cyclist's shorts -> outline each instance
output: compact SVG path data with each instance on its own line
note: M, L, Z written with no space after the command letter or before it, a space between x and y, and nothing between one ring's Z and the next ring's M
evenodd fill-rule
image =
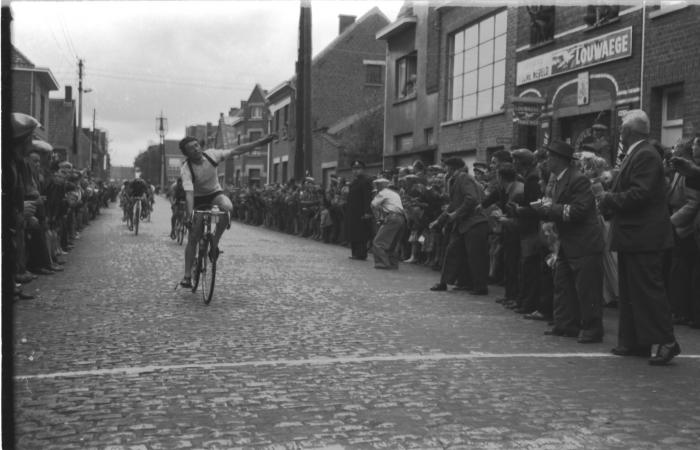
M194 196L194 209L202 209L205 207L210 208L214 202L215 198L223 194L223 191L217 191L211 194L203 196Z

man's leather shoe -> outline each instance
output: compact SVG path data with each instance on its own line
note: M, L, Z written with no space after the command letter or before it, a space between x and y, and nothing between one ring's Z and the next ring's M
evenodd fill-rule
M16 294L17 298L21 300L31 300L35 298L35 296L28 294L26 294L21 291L20 292Z
M576 332L566 331L555 328L553 328L549 330L545 330L544 335L552 336L571 337L577 337L578 333Z
M35 278L31 276L31 275L27 273L22 273L24 274L19 274L15 276L15 280L20 283L25 284L30 282Z
M610 352L614 355L619 356L627 356L650 357L650 348L648 347L630 348L622 346L618 346L613 348Z
M659 345L656 355L649 359L649 364L658 366L668 364L674 357L678 355L681 351L680 347L678 343L674 341L674 342Z
M467 292L471 295L478 296L483 296L488 295L488 289L474 289Z
M432 291L446 291L447 289L447 285L443 283L438 283L436 284L429 289Z
M595 343L599 343L603 341L603 338L602 334L586 334L588 333L581 332L578 337L577 342L582 344Z
M49 267L49 270L56 272L60 272L64 270L64 268L57 264L54 264Z
M458 291L470 291L474 289L470 286L457 285L453 287L453 290Z
M40 268L35 271L38 275L52 275L56 272L51 271L50 269L44 268Z
M526 319L531 320L538 320L542 321L547 320L547 316L546 318L542 313L538 311L534 311L534 312L527 314L526 313L523 317Z

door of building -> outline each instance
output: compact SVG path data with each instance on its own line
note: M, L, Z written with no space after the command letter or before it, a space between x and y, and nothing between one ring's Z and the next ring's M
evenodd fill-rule
M581 150L581 146L582 144L593 140L592 132L591 128L597 116L597 112L590 114L586 114L561 118L559 127L560 131L560 139L572 145L577 152Z

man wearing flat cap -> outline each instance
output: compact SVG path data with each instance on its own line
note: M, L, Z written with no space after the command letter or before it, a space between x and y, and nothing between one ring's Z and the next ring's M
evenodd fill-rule
M459 280L467 280L472 286L461 286L469 291L473 295L488 295L488 225L486 216L478 206L484 197L482 186L465 170L465 163L461 158L453 157L443 161L447 169L449 200L448 208L435 221L430 224L430 229L449 223L453 226L447 246L443 263L440 282L429 289L436 291L445 291L448 284L454 284ZM459 263L459 254L463 254L466 249L466 267Z
M612 349L613 354L621 356L649 356L653 345L658 345L656 353L648 362L652 365L664 365L681 352L675 338L671 318L671 312L663 277L664 253L673 246L673 233L667 204L663 162L659 153L648 140L650 128L648 115L643 110L632 110L623 116L620 131L621 142L627 148L626 155L610 192L602 192L599 197L600 208L604 216L611 217L611 250L618 251L619 294L619 319L618 346Z
M373 182L376 187L377 193L371 202L371 207L380 225L373 240L373 253L376 269L398 269L399 256L397 250L406 225L406 218L400 195L389 187L391 183L387 178L378 178Z
M555 179L551 202L533 204L533 208L538 212L542 220L554 222L557 228L560 244L554 272L554 328L545 332L545 335L578 337L578 343L592 343L601 342L603 337L602 306L603 283L602 254L604 246L602 230L597 218L596 206L589 179L579 172L573 163L574 148L566 142L553 141L546 148L548 155L547 161L548 167Z
M351 247L351 254L350 259L359 260L366 260L368 251L368 243L370 239L372 222L373 216L371 208L372 192L373 191L372 182L368 176L364 173L365 165L362 161L356 160L351 165L353 176L354 177L349 186L347 197L346 210L346 238Z

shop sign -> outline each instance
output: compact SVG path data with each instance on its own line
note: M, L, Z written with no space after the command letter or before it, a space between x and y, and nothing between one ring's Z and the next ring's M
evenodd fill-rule
M565 47L560 49L522 61L517 64L516 85L520 85L551 77L568 72L632 56L632 26L627 28L619 30Z

